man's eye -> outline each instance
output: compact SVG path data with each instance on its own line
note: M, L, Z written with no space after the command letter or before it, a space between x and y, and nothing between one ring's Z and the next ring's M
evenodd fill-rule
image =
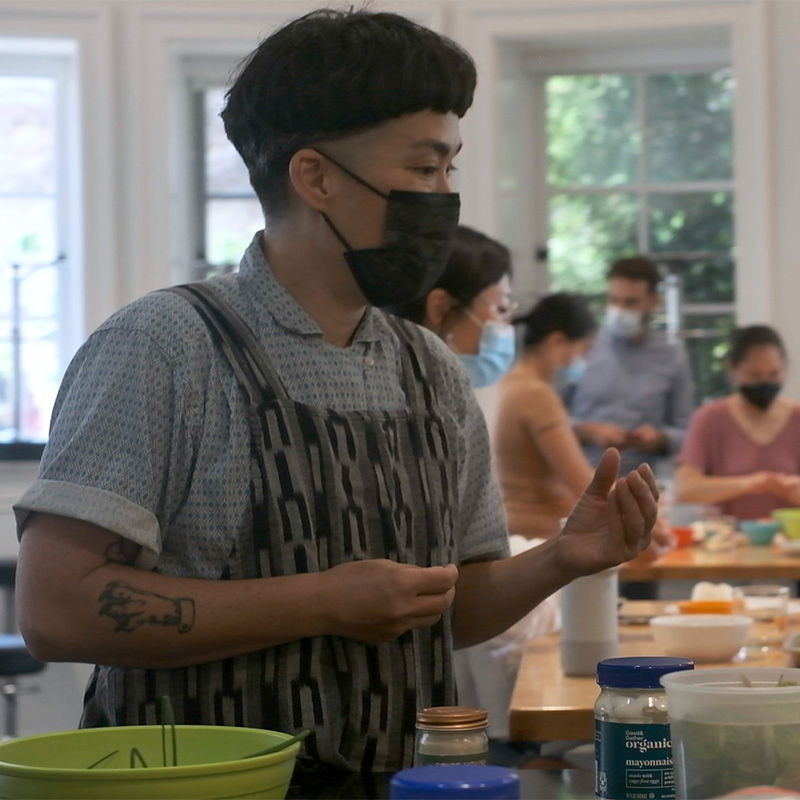
M415 170L422 175L427 177L431 177L435 175L438 169L434 166L425 166L423 167L419 167Z

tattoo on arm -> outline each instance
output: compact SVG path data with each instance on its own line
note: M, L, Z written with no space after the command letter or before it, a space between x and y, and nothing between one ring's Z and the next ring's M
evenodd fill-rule
M118 537L115 541L110 544L106 550L105 555L107 564L112 563L120 564L130 566L134 565L140 546L122 537Z
M98 616L111 618L116 624L115 632L133 632L146 625L177 627L179 633L185 633L192 630L195 619L195 601L191 598L169 598L156 593L136 588L124 581L117 580L108 583L98 598L100 606Z

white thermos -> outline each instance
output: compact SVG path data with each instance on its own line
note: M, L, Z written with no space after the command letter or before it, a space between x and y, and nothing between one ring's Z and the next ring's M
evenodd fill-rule
M618 646L618 566L599 573L575 579L561 590L562 616L561 649L561 661L564 674L570 676L595 676L597 662L617 656Z

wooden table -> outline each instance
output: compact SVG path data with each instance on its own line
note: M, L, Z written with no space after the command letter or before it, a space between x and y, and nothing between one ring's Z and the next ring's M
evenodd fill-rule
M593 677L566 677L561 670L558 633L532 640L524 653L510 707L510 739L515 740L546 740L569 739L591 741L594 735L593 708L599 689ZM620 625L619 656L659 655L646 625ZM788 667L789 656L781 650L771 650L763 653L747 650L746 660L721 664L698 664L697 668L729 666L735 663L752 667ZM664 608L665 603L640 601L627 603L621 610L623 615L632 614L654 615ZM790 626L795 627L799 620L790 619Z
M773 546L742 546L722 552L710 552L698 545L673 549L647 566L629 566L621 568L620 581L653 581L670 579L722 581L733 580L787 580L800 581L800 557L785 555Z

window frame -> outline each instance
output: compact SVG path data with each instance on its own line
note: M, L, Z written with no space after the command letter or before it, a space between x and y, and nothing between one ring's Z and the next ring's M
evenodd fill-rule
M731 68L730 59L725 59L723 49L713 47L702 53L691 54L682 51L672 58L669 49L642 56L641 64L629 56L637 50L628 51L628 57L609 56L604 49L593 54L589 48L583 58L531 59L528 63L532 112L535 128L532 178L535 203L539 213L534 214L534 281L543 293L549 290L551 278L547 256L550 202L553 195L590 195L633 194L637 200L637 251L657 262L702 257L702 252L651 252L649 245L649 197L655 194L674 194L722 191L730 193L734 209L737 199L736 159L731 162L732 174L730 180L688 181L655 184L645 181L604 187L550 187L547 176L547 123L545 83L552 75L607 74L635 75L637 82L636 121L638 131L646 131L646 106L645 87L648 76L673 73L693 74ZM739 297L736 260L731 277L734 287L734 297L730 302L698 303L684 302L682 284L666 278L662 286L664 298L664 326L669 337L686 343L705 338L719 338L715 330L695 327L691 322L694 317L714 315L721 317L729 315L736 319ZM643 136L638 155L638 176L646 176L647 152L647 136ZM735 255L737 242L736 216L733 212L732 219ZM715 251L712 255L724 255Z
M35 195L52 199L54 207L55 264L59 265L56 274L57 309L52 318L57 326L57 359L59 374L63 373L83 337L80 290L82 285L82 271L78 254L80 250L76 237L76 228L80 214L73 204L77 194L75 163L80 159L80 144L77 117L77 49L71 42L55 40L32 40L28 37L5 37L0 42L0 75L7 77L50 78L55 83L54 134L54 156L55 164L54 189L51 194ZM20 421L25 407L21 392L21 353L17 350L12 355L13 394L12 399L12 439L6 443L0 458L16 458L15 454L32 452L21 445L33 444L35 451L41 441L21 438L22 429ZM10 347L15 350L13 306L9 315ZM13 197L15 193L8 192L3 197Z

